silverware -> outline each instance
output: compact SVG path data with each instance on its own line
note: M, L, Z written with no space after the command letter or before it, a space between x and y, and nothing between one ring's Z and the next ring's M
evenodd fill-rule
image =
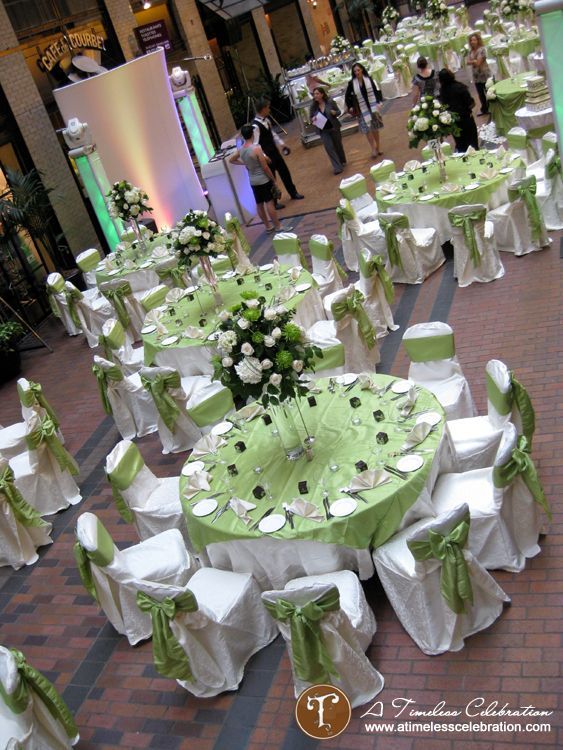
M345 388L345 392L349 392L350 391L357 385L358 381L357 380L355 381L347 387Z
M293 531L294 529L293 512L286 508L285 513L286 519L289 523L290 526Z
M343 487L340 491L348 495L354 499L358 499L365 503L365 504L369 504L367 499L357 492L351 491L344 488Z
M274 507L271 507L262 514L262 515L249 529L253 531L257 529L261 521L268 516L274 511Z
M398 380L396 379L387 384L380 395L385 395L389 390Z
M215 515L211 522L211 523L215 523L226 511L230 506L230 498L228 499L226 503L217 510ZM226 493L222 493L220 494L224 494Z
M329 505L328 498L325 494L323 497L323 504L327 521L334 517L333 516L330 511Z
M407 474L404 472L396 468L386 464L385 466L384 464L384 469L388 472L404 480L407 479Z

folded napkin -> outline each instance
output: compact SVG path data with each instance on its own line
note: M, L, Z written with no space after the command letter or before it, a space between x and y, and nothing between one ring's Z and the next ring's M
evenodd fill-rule
M149 311L145 317L144 324L145 325L153 324L156 325L156 332L160 335L166 335L168 331L167 327L163 323L161 319L162 315L162 310L154 309Z
M400 405L400 412L403 417L408 416L412 410L416 402L418 394L416 386L412 385L409 390L404 401Z
M496 157L499 158L504 157L507 153L507 151L504 145L500 145L496 150Z
M479 179L481 179L490 180L494 178L498 175L498 171L496 169L492 168L486 168L486 169L482 171L479 175Z
M465 152L466 156L468 156L472 155L476 153L476 149L472 146L470 145Z
M239 260L235 270L237 274L242 276L252 274L257 270L248 259L246 255L243 255Z
M262 405L257 402L249 404L238 411L236 415L248 422L255 418L265 414L266 411Z
M237 497L232 497L229 502L230 507L237 516L247 525L253 520L248 516L248 512L256 508L256 504L241 499Z
M410 160L405 163L403 168L405 172L411 172L421 167L421 163L417 160Z
M168 303L175 303L184 297L186 293L185 289L178 288L174 288L169 291L166 295L165 300Z
M201 471L199 472L195 472L188 477L187 478L187 483L184 488L183 495L188 500L195 496L199 492L203 490L208 492L210 489L211 474L205 471Z
M324 520L324 516L320 512L318 508L312 503L297 497L291 504L283 503L284 510L288 510L294 514L316 522L320 522Z
M385 194L391 194L395 192L396 191L396 187L397 186L392 183L382 183L382 184L378 186L378 190Z
M407 436L404 444L401 446L401 450L407 450L423 442L432 429L432 425L425 422L420 422L419 424L415 425L411 431Z
M156 247L152 250L152 257L155 258L162 258L166 257L170 254L169 253L168 249L164 246L161 245Z
M290 280L293 281L297 281L299 278L303 269L301 266L296 266L291 268L289 272Z
M361 390L369 390L374 393L378 392L381 389L375 383L368 373L363 372L358 375L358 380Z
M358 492L375 488L388 482L391 478L389 474L384 470L365 470L358 475L354 476L350 482L347 490L351 492Z
M218 449L227 444L227 442L223 437L209 434L202 438L195 444L190 458L196 458L212 453L217 453Z
M462 189L461 188L460 186L453 183L446 183L440 186L440 191L446 193L451 193L458 192Z
M125 269L130 269L128 270L135 268L135 264L134 261L130 259L126 259L123 264Z
M291 286L287 286L280 290L279 295L278 293L278 298L280 302L285 302L291 299L296 293L295 289Z
M277 274L278 276L280 273L280 266L279 261L275 258L272 265L273 267L272 269L273 273Z
M193 326L188 326L183 330L182 334L185 338L196 339L200 339L205 337L205 331L201 328Z

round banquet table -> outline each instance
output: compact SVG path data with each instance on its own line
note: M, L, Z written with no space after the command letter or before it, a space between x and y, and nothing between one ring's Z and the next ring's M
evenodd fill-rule
M282 588L291 578L346 569L358 570L364 580L374 575L370 549L381 545L400 529L420 518L431 515L430 494L438 473L443 441L444 412L435 397L427 390L419 388L411 416L402 421L399 410L405 399L384 386L406 382L384 375L372 375L372 381L378 392L362 389L357 379L355 385L332 385L333 379L317 380L316 405L309 405L309 399L301 399L301 410L310 435L314 435L311 461L305 455L293 463L287 460L272 423L267 425L260 415L245 423L237 414L233 419L234 426L219 438L215 453L204 454L196 448L182 471L189 472L193 461L202 460L210 473L210 491L190 494L188 483L194 479L181 475L180 492L190 540L196 552L207 554L212 567L253 574L262 588ZM399 452L409 432L423 413L433 412L439 422L423 441L413 449L413 454L420 457L422 465L402 478L390 473L385 484L363 491L354 511L348 516L327 518L323 505L323 492L327 493L329 503L347 496L340 491L364 468L355 464L362 460L369 469L381 469L385 466L395 467L402 456ZM315 504L321 519L317 521L294 515L292 528L288 521L275 533L265 534L251 527L269 510L284 515L283 503L291 504L297 497ZM230 507L217 517L217 510L202 518L193 514L197 501L216 496L219 511L233 495L257 505L247 513L253 523L246 524ZM375 438L384 433L389 441L382 445ZM359 398L360 405L353 409L348 399ZM296 415L296 423L303 439L305 432ZM233 477L227 470L234 465L238 473ZM258 500L260 488L267 494ZM241 440L246 449L240 451Z
M486 151L479 151L466 157L460 154L446 159L447 181L443 186L440 182L438 165L434 162L426 162L426 173L421 167L409 173L399 172L394 180L379 185L376 190L375 197L381 211L398 211L407 215L412 227L421 228L436 228L441 244L451 238L451 227L448 217L448 210L458 205L482 203L490 209L495 208L508 201L506 184L515 169L523 166L522 160L515 154L510 165L505 167L502 159ZM476 185L469 190L468 185ZM422 186L423 192L418 191Z
M515 113L518 109L524 105L527 90L526 79L534 75L536 72L524 72L513 77L502 80L494 84L493 89L496 95L496 99L489 100L489 108L491 113L492 119L495 124L498 135L505 135L510 129L518 124Z
M146 326L141 330L145 365L169 366L178 370L182 376L198 374L208 374L212 373L211 356L217 351L214 343L218 321L217 314L217 303L209 286L205 283L198 288L193 287L185 291L185 296L176 303L170 303L158 309L160 323L164 328L145 333ZM275 298L289 309L296 308L295 322L307 328L326 316L316 283L310 273L302 268L296 280L290 281L290 268L282 266L278 275L270 264L266 264L255 273L242 276L231 271L218 278L218 289L222 299L221 310L240 302L240 294L245 291L253 291L269 300ZM152 313L145 323L152 319Z
M554 121L553 108L551 107L538 111L529 110L526 105L516 110L515 115L518 125L524 128L532 140L537 141L547 132L554 129ZM538 153L541 153L541 142ZM534 145L537 150L537 144Z

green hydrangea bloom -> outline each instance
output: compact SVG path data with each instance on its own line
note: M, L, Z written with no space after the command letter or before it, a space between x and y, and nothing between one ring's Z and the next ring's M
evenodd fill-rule
M245 319L254 322L259 320L261 316L260 310L256 309L245 309L241 314Z
M284 370L291 369L293 359L291 353L285 350L282 350L276 353L275 362L278 370Z
M263 343L264 339L264 335L259 331L257 331L252 334L252 342L256 344L260 344Z
M296 343L301 341L302 336L302 332L299 326L294 323L289 322L284 325L282 331L282 335L285 341L292 343Z

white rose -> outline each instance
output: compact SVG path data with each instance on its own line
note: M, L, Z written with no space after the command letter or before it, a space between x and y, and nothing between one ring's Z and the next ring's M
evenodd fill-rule
M258 299L250 299L245 301L246 308L247 307L251 309L255 309L258 308L260 304Z
M421 107L423 110L427 110L428 109L428 105L427 103L423 103L421 106Z
M268 359L264 359L263 361L262 359L261 366L262 370L264 370L271 369L273 365L272 361Z
M266 320L274 320L277 316L276 310L273 308L269 307L264 309L263 316Z
M281 375L277 373L273 373L270 377L269 379L269 383L274 386L277 387L281 384L282 379Z
M429 126L429 122L427 118L421 117L417 120L417 121L414 126L414 130L420 132L426 131L427 130Z
M302 360L294 360L292 363L292 368L295 372L300 373L303 369L304 364Z
M232 366L233 364L233 359L230 357L224 357L222 360L222 365L227 368Z
M271 334L272 338L276 340L280 338L281 338L282 334L280 327L276 327L272 330Z
M273 337L269 336L265 336L264 341L264 345L269 348L274 346L275 344L275 340Z
M133 190L128 190L124 192L124 197L126 201L130 204L137 203L139 202L139 198L137 193Z
M205 231L202 234L202 235L205 240L209 240L210 236L210 233Z
M254 349L251 345L250 343L246 342L241 346L241 352L246 356L250 356L254 353Z
M129 207L128 203L124 201L123 206L124 209L128 209Z
M140 211L140 207L137 205L132 205L129 210L131 215L134 216L135 216L139 215Z
M247 330L250 326L250 322L244 318L239 318L237 321L237 325L243 330Z
M439 108L440 107L440 103L439 100L435 99L433 101L433 105L435 108Z
M201 235L202 237L202 231L198 229L197 228L194 232L194 236L200 237Z
M262 372L260 366L260 362L257 358L251 357L245 357L239 364L235 365L235 371L242 382L252 384L260 383L262 379Z
M436 124L435 124L433 126L432 124L432 129L435 133L438 129L438 125Z
M279 305L276 307L276 311L277 315L282 315L286 313L286 309L283 305Z
M232 314L227 310L221 310L218 314L219 319L223 322L227 321L231 318Z
M408 133L409 138L412 139L414 136L414 132L411 130L409 130Z
M412 111L416 113L420 111L420 106L418 105L416 105L413 109Z
M442 124L447 125L451 123L452 119L451 115L450 113L446 111L447 112L442 112L439 116L439 120Z
M434 117L438 117L439 113L439 110L433 110L432 114Z
M230 352L235 344L237 343L237 337L234 331L228 331L220 334L217 344L220 350L227 352Z

